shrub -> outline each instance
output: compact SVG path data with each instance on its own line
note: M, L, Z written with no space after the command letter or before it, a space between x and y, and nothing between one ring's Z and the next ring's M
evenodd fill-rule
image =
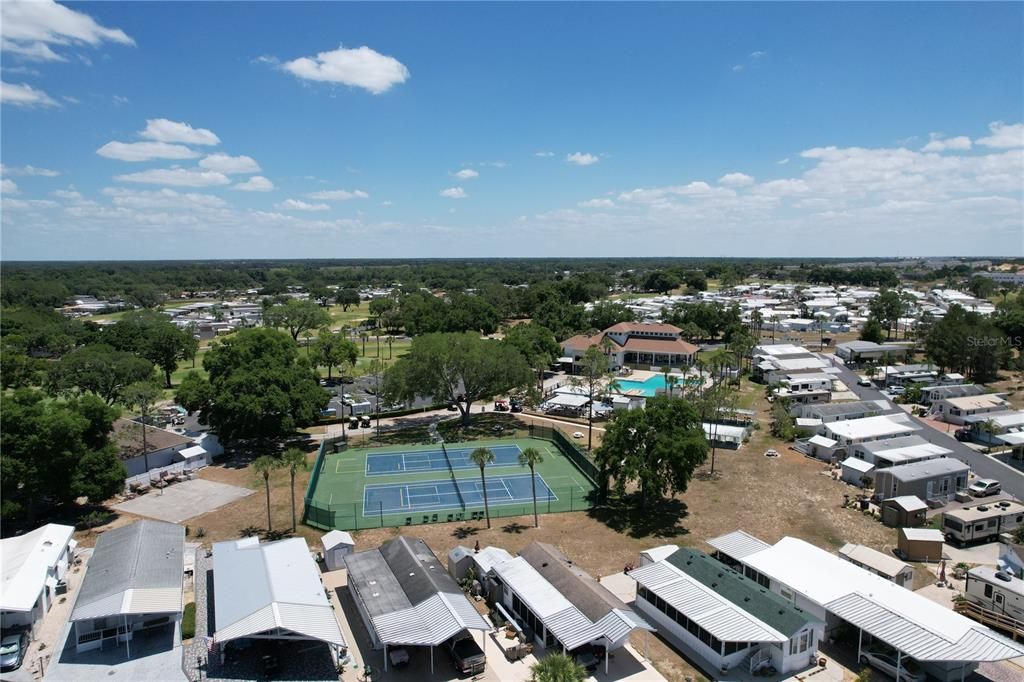
M196 624L196 604L190 601L184 608L181 627L182 639L190 639L195 636Z

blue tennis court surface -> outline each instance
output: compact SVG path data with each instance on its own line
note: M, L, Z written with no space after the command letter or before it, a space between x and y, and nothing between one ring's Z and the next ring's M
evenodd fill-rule
M462 499L467 507L483 507L483 495L481 481L474 479L457 479L453 482L451 478L418 482L369 485L365 486L363 516L374 516L380 514L395 514L428 510L451 509L463 509ZM489 507L532 501L531 478L529 474L507 476L494 476L486 478ZM558 499L538 473L535 477L538 502Z
M371 454L366 455L366 476L372 476L414 472L447 470L448 466L443 449L439 447L437 449ZM489 448L495 454L495 461L491 466L502 466L517 465L521 450L519 446L514 445L493 446ZM474 448L449 448L447 452L454 470L479 468L469 459Z

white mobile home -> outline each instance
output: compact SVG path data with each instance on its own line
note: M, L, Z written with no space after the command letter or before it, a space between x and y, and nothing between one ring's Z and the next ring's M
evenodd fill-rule
M4 629L22 626L33 626L52 606L58 583L63 579L72 560L72 556L77 543L71 538L75 528L66 525L48 524L22 535L10 537L0 541L0 556L2 563L0 570L0 623Z
M1013 619L1024 625L1024 581L1007 572L998 570L990 566L977 566L968 572L964 590L964 595L968 601L985 609Z
M1004 397L994 394L981 394L983 395L939 399L932 402L929 413L938 419L953 424L962 425L968 417L996 412L1006 412L1010 406Z

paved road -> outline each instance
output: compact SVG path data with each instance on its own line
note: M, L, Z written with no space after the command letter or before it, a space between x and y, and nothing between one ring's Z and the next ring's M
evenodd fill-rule
M917 433L926 440L934 444L953 450L953 456L970 466L976 475L985 478L992 478L1000 481L1004 490L1019 499L1024 499L1024 473L988 455L979 452L958 441L952 436L939 431L926 424L916 417L911 417L922 429ZM887 396L873 387L857 386L859 375L844 366L836 364L841 379L860 400L888 400ZM889 400L890 408L885 413L906 412ZM822 358L831 362L834 356L824 354Z

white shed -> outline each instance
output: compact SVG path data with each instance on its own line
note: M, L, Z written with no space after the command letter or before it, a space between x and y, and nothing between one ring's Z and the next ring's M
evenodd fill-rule
M324 535L321 540L324 551L324 560L328 571L336 570L344 567L344 557L354 552L354 541L350 533L339 530L332 530Z
M873 479L875 465L866 461L854 457L850 457L841 462L842 476L842 480L852 485L859 487L864 487L863 478Z

